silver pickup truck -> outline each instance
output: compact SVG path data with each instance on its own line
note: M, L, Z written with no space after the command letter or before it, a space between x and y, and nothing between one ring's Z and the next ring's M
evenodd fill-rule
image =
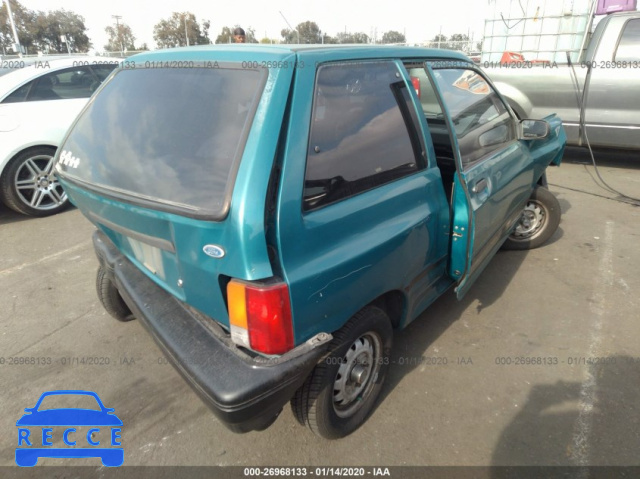
M495 64L487 62L483 65L499 90L521 118L542 118L554 111L562 118L568 139L568 144L581 146L586 142L580 131L580 119L583 114L589 141L595 147L630 149L640 150L640 11L608 15L599 22L579 62L574 64L575 76L568 64L526 62Z

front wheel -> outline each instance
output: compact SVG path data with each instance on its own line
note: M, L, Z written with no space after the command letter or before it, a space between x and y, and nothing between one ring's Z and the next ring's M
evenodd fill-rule
M503 249L514 250L524 250L536 248L545 243L556 231L560 223L561 213L560 205L556 197L547 189L541 186L537 186L527 203L519 221L514 231L508 238L503 245Z
M327 358L318 364L291 400L291 405L298 422L309 427L315 434L328 439L337 439L348 435L362 425L374 407L377 398L380 392L389 366L393 332L389 318L381 309L369 305L351 318L344 327L334 334L334 339L329 347L331 352Z

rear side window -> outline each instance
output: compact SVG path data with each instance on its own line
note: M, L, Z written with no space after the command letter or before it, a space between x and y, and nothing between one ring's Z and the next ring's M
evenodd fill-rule
M160 68L122 70L112 77L80 117L60 151L58 169L63 175L101 189L130 201L141 201L148 206L188 215L218 220L226 216L236 171L267 74L266 70L252 70L237 68Z
M20 87L14 91L3 100L2 103L16 103L25 101L31 87L34 82L32 81Z
M615 61L640 61L640 19L632 19L626 24L616 53Z
M319 67L317 74L306 170L304 194L304 210L311 210L355 195L414 173L423 166L420 153L422 148L415 126L415 113L406 84L395 63L390 61L331 64Z

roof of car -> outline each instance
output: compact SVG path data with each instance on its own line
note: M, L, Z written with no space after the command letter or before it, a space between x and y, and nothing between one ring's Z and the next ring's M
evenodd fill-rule
M172 61L176 60L205 61L217 60L222 61L268 60L281 59L294 55L301 59L311 57L321 57L325 60L334 59L359 58L421 58L426 57L437 59L463 61L470 61L465 55L456 51L407 46L371 44L332 44L328 45L318 44L307 45L285 44L270 45L266 44L217 44L157 50L141 53L126 59L138 63L149 61Z

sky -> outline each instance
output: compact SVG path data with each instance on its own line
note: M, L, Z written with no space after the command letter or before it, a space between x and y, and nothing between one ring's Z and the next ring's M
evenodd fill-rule
M388 29L405 33L408 43L419 43L430 40L441 31L448 36L455 33L469 33L477 40L481 40L488 0L450 0L439 2L433 0L375 1L351 0L318 0L306 4L300 1L262 0L217 1L193 0L168 1L122 0L91 1L83 0L19 0L28 9L48 11L61 8L72 11L84 17L89 36L93 43L93 48L100 51L107 42L105 27L116 22L111 15L122 15L122 21L130 26L136 38L136 45L145 42L151 47L156 47L153 38L153 26L173 12L189 11L195 14L198 21L207 20L211 22L209 35L213 42L224 26L240 25L244 28L252 27L258 39L265 37L280 39L280 31L287 26L282 14L294 28L299 23L309 20L316 22L322 31L334 37L339 31L363 32L372 37L376 28L378 40Z

